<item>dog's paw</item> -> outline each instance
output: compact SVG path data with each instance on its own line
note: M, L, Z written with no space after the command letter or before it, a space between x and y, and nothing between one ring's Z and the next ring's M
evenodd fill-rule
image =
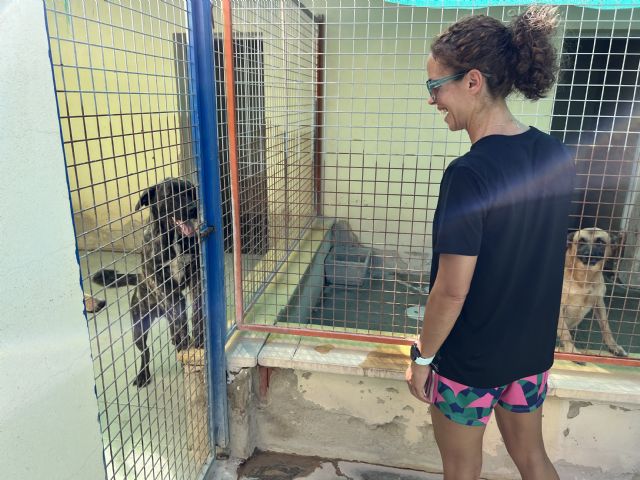
M609 346L609 351L616 356L621 357L627 357L628 353L619 345Z
M132 383L132 385L138 387L136 388L141 388L145 387L149 384L151 383L151 377L150 373L146 372L140 372L136 377L136 378Z

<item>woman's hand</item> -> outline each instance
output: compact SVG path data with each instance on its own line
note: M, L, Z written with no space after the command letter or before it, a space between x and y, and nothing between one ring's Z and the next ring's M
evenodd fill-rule
M427 396L425 387L431 371L431 366L423 366L419 365L414 362L411 362L405 373L405 377L409 390L414 397L423 402L429 403Z

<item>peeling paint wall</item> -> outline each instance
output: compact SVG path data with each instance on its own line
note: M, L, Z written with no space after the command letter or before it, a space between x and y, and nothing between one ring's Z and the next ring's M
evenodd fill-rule
M431 471L437 471L442 468L436 449L426 447L435 444L430 420L425 409L410 399L408 394L400 390L403 385L383 379L359 377L278 369L273 372L266 401L257 407L258 443L260 448L303 454L336 457L399 466L414 466L414 457L421 458L420 465Z
M625 473L634 473L640 476L640 406L605 404L580 401L562 401L555 398L550 398L548 416L557 415L550 424L557 422L560 427L553 430L547 428L545 439L555 437L555 441L548 441L549 453L552 459L603 471L611 476L604 475L600 478L608 478Z
M441 462L433 434L428 408L411 397L403 381L286 369L272 369L266 396L260 399L258 376L255 369L242 371L230 384L232 456L248 457L255 447L261 450L352 460L436 472L441 471ZM564 480L637 480L640 476L640 457L637 453L640 442L640 406L604 404L581 401L572 401L549 397L545 403L543 433L549 454ZM492 419L485 434L483 475L491 479L515 479L519 477L502 441L496 423Z

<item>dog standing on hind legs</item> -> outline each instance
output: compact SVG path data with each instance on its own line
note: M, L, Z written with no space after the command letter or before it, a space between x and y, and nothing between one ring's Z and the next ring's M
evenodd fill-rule
M617 343L612 334L604 301L606 289L603 273L604 265L607 259L611 255L612 239L608 232L595 227L582 229L570 234L568 238L568 245L565 261L561 308L558 325L558 335L561 345L561 350L568 353L580 353L575 346L570 331L576 328L588 313L593 310L601 330L603 340L610 352L617 356L628 356L627 352Z
M138 274L121 274L113 270L104 269L96 273L92 278L94 282L107 287L115 287L129 285L135 286L130 302L134 342L140 353L140 365L133 384L139 388L149 385L151 378L148 334L153 320L165 315L169 324L172 343L178 351L185 349L192 345L198 349L204 346L204 324L201 305L200 249L198 231L199 220L196 188L186 180L170 178L147 189L141 196L136 208L149 207L149 218L143 229L144 242L141 250L142 272ZM185 290L190 292L192 300L192 325L193 343L189 338Z

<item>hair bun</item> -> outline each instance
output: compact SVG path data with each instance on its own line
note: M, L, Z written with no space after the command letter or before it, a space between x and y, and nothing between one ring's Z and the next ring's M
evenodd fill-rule
M556 52L550 37L557 25L557 8L548 6L531 6L522 14L514 18L510 26L514 48L518 52L515 66L514 87L522 93L526 98L534 100L542 98L555 82L557 69Z

